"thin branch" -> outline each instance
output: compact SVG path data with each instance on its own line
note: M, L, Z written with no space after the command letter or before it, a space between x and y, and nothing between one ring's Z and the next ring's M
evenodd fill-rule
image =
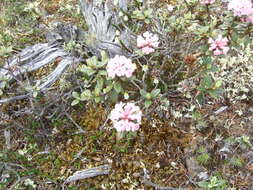
M149 178L147 174L147 170L144 168L143 167L144 174L142 182L143 184L154 187L156 190L188 190L184 188L176 188L170 187L160 186L154 183L147 179Z
M103 124L103 126L102 124L99 128L100 130L104 128L107 123L109 119L109 117L107 117L107 118Z
M29 97L31 93L28 94L22 95L21 95L9 98L3 99L0 100L0 105L4 103L7 103L12 102L18 100L24 99Z
M80 127L66 111L65 114L68 118L68 119L72 121L72 122L78 129L80 133L85 133L85 132L81 127L81 125Z
M20 179L20 176L16 182L13 183L15 184L10 185L12 186L8 188L8 190L12 190L17 188L15 187L20 183L29 178L30 177L21 177Z

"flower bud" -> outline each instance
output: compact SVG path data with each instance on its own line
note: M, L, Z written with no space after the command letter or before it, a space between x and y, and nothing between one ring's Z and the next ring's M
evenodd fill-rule
M128 16L126 14L123 19L124 21L128 21Z

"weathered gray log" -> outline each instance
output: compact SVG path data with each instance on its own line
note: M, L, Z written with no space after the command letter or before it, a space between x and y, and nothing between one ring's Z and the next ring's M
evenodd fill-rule
M58 48L56 44L52 44L45 43L41 44L37 44L33 46L23 49L20 54L12 58L11 60L7 61L6 66L5 64L4 68L0 69L0 75L4 75L11 78L14 76L17 76L26 72L30 72L36 70L53 62L56 58L66 56L68 55L68 53Z
M116 8L121 9L125 11L127 10L127 6L128 0L119 0L117 7L113 4L113 0L80 0L81 10L89 29L88 31L87 38L95 38L92 44L88 44L90 48L94 51L106 50L110 56L114 56L116 54L127 54L127 52L123 49L118 41L115 41L116 35L116 30L120 30L121 33L119 37L127 48L131 49L130 46L131 37L129 33L126 28L119 27L121 21L118 16L118 12L114 10Z
M79 58L67 56L68 57L63 57L65 58L61 61L60 62L53 72L46 77L47 78L42 79L42 81L44 81L40 86L39 84L39 89L44 89L50 87L61 75L68 67L69 66L72 64L80 62L80 60Z
M46 40L49 42L54 43L55 41L69 43L67 42L74 41L82 41L84 40L85 32L74 25L68 23L58 22L54 22L51 24L52 30L51 28L50 32L46 33Z
M64 183L68 183L79 180L88 178L95 177L101 175L108 175L110 171L111 166L106 164L101 166L88 169L75 172L72 176L70 176L66 179Z

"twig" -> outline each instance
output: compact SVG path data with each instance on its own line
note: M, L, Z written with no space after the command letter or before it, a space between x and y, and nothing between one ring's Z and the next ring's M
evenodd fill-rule
M6 144L6 148L9 149L11 148L11 137L10 130L6 129L5 131L4 129L4 135L6 143L4 144Z
M137 90L141 90L140 86L136 83L135 84L134 80L131 80L131 83L139 89Z
M27 176L25 177L21 177L20 179L20 176L16 182L14 182L14 184L10 185L12 186L7 189L9 190L16 189L16 186L21 182L28 178Z
M70 162L73 163L76 159L80 158L81 154L86 150L86 147L85 147L79 151L74 157L74 159Z
M142 182L143 184L154 187L156 190L188 190L184 188L176 188L170 187L160 186L154 183L147 179L149 178L147 174L147 172L145 168L143 168L144 174Z
M16 167L18 167L24 170L28 170L26 168L21 165L13 163L4 162L0 162L0 164L4 164L5 166L5 168L6 166L8 170L9 166Z
M104 128L109 119L109 117L107 117L107 118L103 124L103 126L102 124L99 128L100 130Z
M78 128L80 133L85 133L85 132L81 127L81 125L80 127L66 111L65 114L68 118L70 120L71 120L74 125Z
M215 114L216 115L217 115L222 112L228 109L228 106L223 106L221 107L213 113Z
M22 95L9 98L3 99L0 100L0 105L3 103L7 103L12 102L16 100L19 100L24 99L30 96L30 92L29 94Z
M170 81L172 79L183 69L184 65L185 64L181 64L181 65L176 71L173 75L174 76L170 77Z

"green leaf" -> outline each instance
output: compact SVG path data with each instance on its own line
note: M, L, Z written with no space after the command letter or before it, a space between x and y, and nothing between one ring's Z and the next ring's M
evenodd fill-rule
M158 96L161 90L159 89L153 89L151 93L152 98L154 98Z
M212 88L213 84L213 81L211 76L209 75L205 76L201 81L201 84L199 85L203 88L208 89Z
M215 82L215 88L220 88L222 84L222 80L219 80Z
M146 100L144 104L144 105L147 109L152 103L152 101L150 100Z
M79 93L76 92L72 92L72 96L77 99L80 99Z
M0 88L0 96L3 95L3 92Z
M109 96L109 100L113 102L114 103L116 103L118 100L118 93L114 90L112 91L110 91Z
M101 68L107 64L107 62L102 62L98 61L98 63L97 61L95 67L97 68Z
M87 74L89 76L93 75L96 71L89 67L85 66L83 66L83 67L79 69L79 70L85 74Z
M147 98L146 97L147 92L145 90L141 89L140 92L140 93L143 98Z
M104 81L102 77L98 77L97 79L97 83L95 87L95 95L99 95L103 87Z
M96 84L97 88L102 89L103 87L104 81L102 77L98 77L97 80L97 86Z
M86 60L87 65L92 68L96 67L97 66L98 58L95 56L92 57Z
M195 110L192 114L192 119L197 121L198 120L202 119L202 114L200 112L196 111Z
M92 96L91 91L87 89L88 90L86 90L83 92L82 92L80 97L82 101L89 100Z
M104 70L102 70L98 72L98 75L102 76L106 76L107 74L108 73Z
M120 82L118 82L118 81L114 83L114 88L117 93L119 93L123 91L123 89Z
M239 38L238 34L236 32L232 32L232 33L231 37L232 41L237 42L237 41Z
M216 72L220 69L218 67L212 64L210 71L212 72Z
M79 102L79 101L80 100L76 99L72 101L71 106L77 105Z
M213 63L212 62L212 58L209 56L204 56L202 59L202 63L205 65Z
M246 46L251 43L251 39L247 36L243 38L243 42L245 46Z
M94 99L96 103L98 103L102 100L101 97L95 97Z
M218 98L224 91L223 89L212 89L207 91L210 96L214 98Z
M198 102L200 103L198 104L203 104L205 99L204 98L204 93L202 92L200 93L199 93L197 97L196 97Z
M208 188L208 184L210 183L203 181L199 182L198 181L198 186L204 188Z
M4 56L6 56L13 51L13 50L11 46L9 47L0 46L0 56L6 57Z
M103 93L107 93L111 91L113 89L113 85L111 84L109 85L105 88L103 89Z
M105 51L101 51L101 55L102 59L101 57L102 62L107 63L109 59L109 58L106 52Z

